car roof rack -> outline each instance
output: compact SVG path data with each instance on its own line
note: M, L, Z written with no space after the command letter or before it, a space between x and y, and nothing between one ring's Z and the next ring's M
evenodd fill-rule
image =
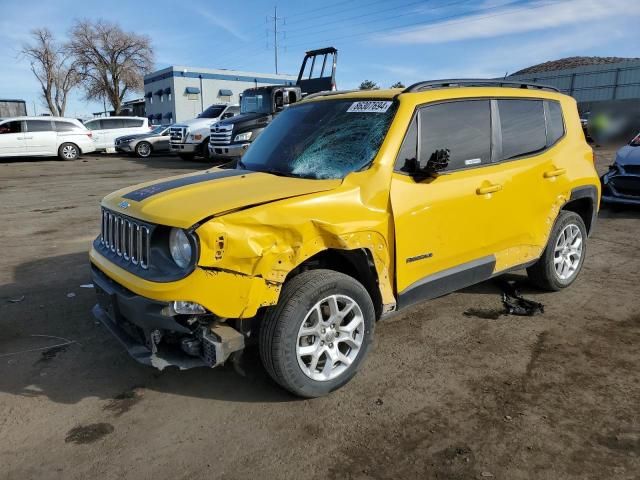
M561 92L557 88L539 83L512 80L496 79L444 79L440 80L434 80L419 82L412 85L403 90L403 93L413 93L431 89L466 87L503 87L529 89L537 89L557 92Z

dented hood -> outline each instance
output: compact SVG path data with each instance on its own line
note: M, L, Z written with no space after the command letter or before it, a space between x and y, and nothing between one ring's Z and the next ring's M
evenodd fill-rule
M153 223L184 228L188 228L206 218L219 214L287 198L330 190L341 185L341 180L318 180L277 176L267 173L233 169L225 170L216 168L207 171L173 177L126 188L112 193L103 199L102 205L116 212Z

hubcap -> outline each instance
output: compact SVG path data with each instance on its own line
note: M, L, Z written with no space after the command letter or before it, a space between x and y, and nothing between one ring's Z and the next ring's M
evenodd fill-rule
M326 381L334 379L343 373L353 362L360 352L364 336L365 327L363 314L358 304L352 298L342 295L332 295L321 300L310 309L300 327L297 339L296 352L299 365L305 375L310 378L317 381Z
M68 145L63 148L63 156L68 159L73 159L76 155L76 148L70 145Z
M566 280L572 277L577 271L582 256L583 246L583 240L581 231L578 226L569 223L561 232L556 243L554 253L554 265L556 273L561 280Z
M138 146L138 151L141 156L148 156L150 152L150 149L148 144L144 143Z

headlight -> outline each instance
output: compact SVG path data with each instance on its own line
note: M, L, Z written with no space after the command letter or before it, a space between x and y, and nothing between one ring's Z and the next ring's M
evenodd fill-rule
M251 139L252 133L253 132L247 132L243 133L236 135L234 141L236 142L243 141L247 141Z
M175 263L181 268L186 268L191 263L192 257L192 248L188 237L182 229L176 228L172 228L169 237L169 247L171 255Z

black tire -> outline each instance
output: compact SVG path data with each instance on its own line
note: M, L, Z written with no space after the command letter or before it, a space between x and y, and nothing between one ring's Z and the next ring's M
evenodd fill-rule
M136 145L135 149L135 153L138 158L148 158L151 154L153 152L153 148L151 144L150 143L145 141L142 141L137 144Z
M184 153L180 154L178 154L178 157L183 160L186 161L194 161L194 154L188 153L190 154Z
M556 221L549 237L548 243L539 260L533 265L527 269L528 276L531 282L536 286L544 290L551 291L557 291L567 287L573 283L578 276L582 268L586 254L586 246L587 234L585 225L583 220L578 214L568 211L561 211ZM555 260L557 256L556 246L563 231L572 224L579 229L581 236L581 252L577 266L574 272L567 278L562 278L556 270L555 264Z
M72 143L64 143L59 146L58 152L58 157L62 160L66 161L70 161L78 159L80 155L80 150L78 146Z
M366 356L372 341L375 323L375 310L371 299L366 289L352 277L330 270L311 270L300 274L284 285L277 305L266 312L260 328L259 347L262 361L267 372L279 385L296 395L308 398L323 396L341 387L353 378ZM298 343L298 333L307 315L316 304L331 295L343 295L354 301L362 313L364 329L360 349L350 365L334 378L322 381L312 379L304 373L299 363L296 350Z
M211 157L208 146L209 144L209 137L207 137L201 144L199 150L199 155L206 161L210 161Z

